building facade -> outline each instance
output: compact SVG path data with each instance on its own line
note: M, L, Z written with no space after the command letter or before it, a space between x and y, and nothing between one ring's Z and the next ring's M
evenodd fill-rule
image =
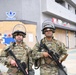
M53 23L54 21L54 23L56 27L55 38L65 43L66 47L69 48L76 48L76 0L17 0L19 1L15 0L8 0L10 1L4 0L5 1L1 0L0 1L0 19L1 23L3 21L11 21L9 20L18 21L24 21L25 23L27 22L34 23L38 24L36 26L37 30L36 28L36 33L39 41L43 36L41 31L42 29L42 22L43 22L48 19L50 19Z

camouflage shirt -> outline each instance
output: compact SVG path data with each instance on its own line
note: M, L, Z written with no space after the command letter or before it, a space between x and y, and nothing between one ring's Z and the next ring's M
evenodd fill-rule
M11 72L11 70L16 71L16 69L10 65L10 61L9 61L11 58L15 60L13 56L9 55L5 50L10 47L10 48L13 52L18 60L20 60L20 62L25 62L26 64L26 68L28 68L28 63L29 65L29 70L33 69L32 68L33 62L32 61L31 54L31 50L23 41L23 43L18 45L14 43L12 43L8 46L5 47L2 54L0 54L4 57L7 57L3 59L5 60L2 59L5 64L6 64L9 69L9 72ZM29 60L29 64L28 62Z
M50 50L54 51L53 52L58 54L59 56L59 60L63 60L63 58L67 55L67 51L64 44L63 43L59 41L54 39L54 37L51 41L47 41L45 37L42 39L42 42L46 44L46 45L49 49ZM43 54L44 51L48 51L42 48L43 49L39 50L40 48L38 47L40 47L39 43L36 43L33 49L32 56L33 54L33 59L36 60L36 59L40 59L40 64L42 65L46 64L50 64L55 65L55 62L51 59L48 57L44 57Z

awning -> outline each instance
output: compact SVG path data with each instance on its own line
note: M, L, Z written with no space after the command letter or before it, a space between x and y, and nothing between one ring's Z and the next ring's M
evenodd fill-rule
M55 27L58 28L65 29L66 30L75 31L76 33L76 28L72 28L63 26L61 25L55 24Z

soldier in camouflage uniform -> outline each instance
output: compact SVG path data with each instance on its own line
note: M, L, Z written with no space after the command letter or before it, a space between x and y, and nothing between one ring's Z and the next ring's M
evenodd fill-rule
M22 72L17 69L17 64L14 58L12 57L14 56L9 55L6 51L6 49L10 48L13 52L17 58L18 59L19 59L21 63L24 62L25 62L26 66L25 72L26 71L28 75L28 69L29 69L29 75L33 75L35 73L31 74L30 73L33 72L34 72L32 68L33 62L32 63L31 53L31 49L27 46L25 42L23 42L23 38L25 38L26 32L21 30L17 30L15 29L12 34L12 35L16 42L12 43L10 43L10 45L5 47L4 50L4 54L7 58L6 57L5 63L9 69L8 70L7 75L23 75ZM27 67L29 66L29 68ZM3 54L2 53L2 55L3 55ZM28 63L28 61L29 61L29 62ZM29 65L28 65L28 64L29 64Z
M35 60L35 65L36 67L40 67L40 75L58 75L58 67L54 60L52 60L52 57L48 54L47 50L43 49L45 48L40 48L40 44L38 43L36 43L33 49L32 55L34 60ZM50 49L48 50L52 50L55 54L56 52L59 56L59 62L61 62L65 60L67 55L67 50L65 49L65 45L61 42L55 39L54 40L53 33L55 32L55 28L54 24L50 21L46 20L47 21L44 21L42 25L43 26L42 29L43 27L42 32L45 36L41 41L43 42L41 43L43 43Z

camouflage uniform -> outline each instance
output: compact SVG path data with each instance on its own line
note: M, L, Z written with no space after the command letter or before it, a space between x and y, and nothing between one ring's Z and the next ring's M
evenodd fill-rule
M22 61L20 62L25 62L26 64L26 68L28 68L28 56L32 55L31 54L30 52L31 50L23 41L23 43L19 45L15 44L14 47L12 42L9 46L14 53L17 58L18 59ZM4 55L2 53L3 57L5 55L7 57L5 61L5 63L9 69L7 73L10 75L14 75L12 74L17 75L24 75L19 71L18 70L16 67L11 66L9 60L10 58L15 59L13 57L9 55L5 52ZM29 56L29 70L32 70L32 64L33 66L32 60L31 56L30 58ZM9 47L6 46L4 50Z
M43 54L42 53L46 50L44 49L40 50L42 51L37 50L39 49L39 44L38 43L34 46L33 51L33 58L34 60L39 59L38 63L39 62L38 64L40 64L40 75L58 75L58 68L56 64L53 60L48 57L43 57ZM51 42L46 40L46 38L44 38L43 37L42 42L46 44L46 45L49 49L50 50L54 51L53 52L58 54L59 56L59 60L63 59L63 57L67 54L67 50L65 49L65 45L57 40L56 40L53 38Z
M3 51L3 53L1 53L1 56L4 56L2 58L2 62L6 64L4 65L7 65L8 69L9 68L7 73L9 73L6 75L23 75L21 71L17 69L17 67L11 65L10 60L11 59L15 60L14 57L9 54L7 50L6 52L6 49L10 48L13 52L18 60L20 60L21 64L23 62L25 62L26 66L26 69L30 70L29 71L29 75L31 75L31 71L34 75L34 72L32 68L33 62L32 61L31 52L32 52L30 48L23 42L23 38L25 38L26 34L26 30L24 26L25 25L19 24L18 25L14 25L16 26L14 27L12 35L13 37L16 41L17 42L11 43L10 44L10 45L5 47ZM18 43L20 44L17 44ZM15 62L15 64L16 64L16 63ZM23 66L24 68L24 65Z
M49 19L45 20L42 24L42 34L46 35L45 36L41 41L39 46L38 42L35 46L34 46L32 54L34 62L35 62L35 66L41 67L40 68L40 75L58 75L59 73L58 67L56 63L51 57L51 54L49 57L49 54L47 50L46 51L44 47L42 47L43 45L40 44L44 44L48 47L49 51L50 50L54 53L58 54L58 56L56 56L60 59L58 60L62 62L66 57L67 55L67 49L66 51L65 46L62 42L58 42L60 41L54 39L53 34L54 32L55 34L55 26L50 19L48 20Z

